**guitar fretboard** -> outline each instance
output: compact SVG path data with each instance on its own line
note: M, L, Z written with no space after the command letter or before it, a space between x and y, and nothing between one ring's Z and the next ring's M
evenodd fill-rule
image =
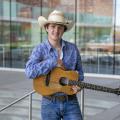
M90 84L91 83L86 83L79 81L77 81L69 80L69 85L78 85L79 87L89 89L96 90L104 92L112 93L116 93L115 89L102 86L98 85Z

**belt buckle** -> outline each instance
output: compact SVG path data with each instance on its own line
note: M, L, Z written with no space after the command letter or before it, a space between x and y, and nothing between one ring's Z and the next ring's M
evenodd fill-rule
M58 100L63 102L64 101L68 101L68 96L66 95L67 96L62 95L64 96L58 96Z

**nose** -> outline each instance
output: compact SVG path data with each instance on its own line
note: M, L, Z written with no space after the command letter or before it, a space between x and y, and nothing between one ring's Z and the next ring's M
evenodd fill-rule
M59 31L59 27L57 25L54 30L57 32Z

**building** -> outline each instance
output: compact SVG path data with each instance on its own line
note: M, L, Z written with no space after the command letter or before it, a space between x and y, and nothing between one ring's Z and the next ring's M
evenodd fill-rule
M64 11L67 18L72 19L75 23L74 28L70 32L66 33L63 38L75 43L78 47L81 54L83 67L85 72L86 76L85 82L93 82L104 86L113 87L118 87L120 80L119 78L120 72L120 20L119 12L120 10L120 0L0 0L0 77L0 107L3 107L9 103L32 90L32 81L27 81L24 75L24 70L25 64L34 46L40 43L46 36L46 31L39 28L37 20L38 16L42 15L47 17L49 13L55 9L62 10ZM98 120L97 118L104 120L108 119L111 120L120 120L120 104L118 96L111 94L105 94L87 90L85 93L85 120ZM13 119L18 120L22 118L24 119L28 119L28 99L24 99L24 101L0 113L0 119ZM33 117L35 120L39 119L39 104L40 98L35 95L33 97L34 106L33 107Z
M43 15L47 17L50 12L54 9L62 9L65 13L66 17L75 21L75 26L70 32L65 34L64 38L76 43L79 48L81 52L84 69L85 72L99 73L112 74L120 74L117 72L119 68L120 64L119 60L120 58L120 42L119 31L115 28L118 28L115 23L116 23L115 19L117 12L116 8L115 0L73 0L70 3L69 0L48 0L50 1L42 0L1 0L0 3L0 60L1 58L0 67L20 68L24 68L27 59L34 46L42 41L46 34L46 33L43 29L42 32L38 26L37 19L39 15ZM111 40L112 44L107 41L105 48L97 44L105 42L102 38L107 35L106 40ZM105 62L103 56L107 57L105 59L111 58ZM105 63L106 67L103 69L104 61ZM23 62L19 62L19 60ZM112 63L111 65L108 63Z

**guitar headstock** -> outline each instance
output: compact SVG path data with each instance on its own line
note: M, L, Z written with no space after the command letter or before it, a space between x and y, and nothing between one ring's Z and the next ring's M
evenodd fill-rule
M120 87L118 88L115 89L115 94L120 95Z

